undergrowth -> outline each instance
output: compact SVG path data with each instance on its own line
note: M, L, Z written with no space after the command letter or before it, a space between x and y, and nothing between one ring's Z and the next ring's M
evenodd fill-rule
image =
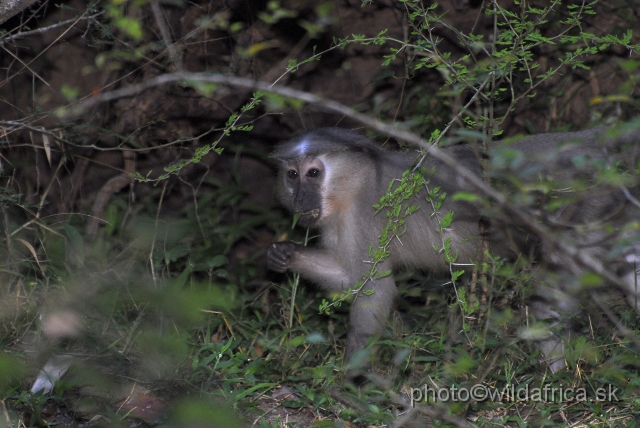
M242 179L248 168L240 158L267 159L269 148L242 145L252 134L254 124L266 116L302 108L299 103L253 92L224 120L195 136L149 142L137 137L162 123L150 121L125 136L97 125L90 132L118 143L98 151L134 150L140 162L166 150L161 170L137 170L126 192L110 196L97 237L90 240L85 231L89 209L87 203L72 210L55 211L47 192L85 153L84 123L63 122L52 132L22 123L20 130L40 135L42 151L52 150L61 157L35 195L25 194L16 181L28 167L19 161L20 148L7 146L2 154L17 161L3 166L0 205L3 234L0 249L0 340L5 351L0 355L0 393L4 426L44 426L65 408L72 423L92 421L91 426L128 426L139 423L169 426L287 426L289 415L307 414L301 425L330 426L421 426L427 420L440 426L629 425L635 423L640 412L637 350L596 309L588 307L566 348L567 370L550 374L533 340L537 327L527 314L531 266L524 261L512 265L486 254L479 269L478 294L459 283L454 290L442 285L453 279L408 273L397 275L402 299L385 335L359 355L360 361L373 361L360 384L348 378L342 362L349 306L329 303L326 296L300 279L266 273L262 250L272 239L318 240L314 233L291 229L291 221L281 209L252 201ZM631 30L597 37L586 30L586 19L594 13L592 3L551 2L539 7L524 1L507 8L488 1L481 11L494 21L491 32L454 29L436 6L417 1L399 1L404 14L405 38L392 37L386 32L337 38L327 48L288 62L284 76L293 74L339 50L372 45L384 46L383 73L374 79L402 79L402 92L366 112L444 144L454 140L481 141L487 154L492 137L502 134L514 111L550 81L573 69L589 69L591 59L614 47L638 54ZM138 13L152 4L114 1L88 7L87 12L103 13L88 34L97 46L109 45L95 66L132 73L160 48L148 39ZM619 60L629 78L614 98L594 100L593 123L605 124L637 114L638 62ZM327 4L315 7L316 22L296 18L294 7L270 2L259 19L275 28L280 21L293 20L304 30L302 40L317 40L327 31L334 13ZM29 392L37 373L53 355L71 355L74 362L49 395ZM242 25L221 13L201 22L198 32L223 31L238 38ZM520 391L573 389L572 397L519 401ZM477 386L504 394L491 399L437 396L438 391L468 391ZM229 89L184 83L184 93L211 101ZM612 302L626 328L638 333L637 314L613 297ZM145 418L126 402L132 397L152 399L155 415ZM420 77L424 69L434 69L442 79L441 92L428 91ZM435 28L451 31L461 49L454 53L441 50L442 36ZM557 61L538 75L537 51L551 49ZM248 58L269 47L253 45L235 54ZM65 95L64 109L77 98L74 90L59 88ZM226 170L215 163L200 164L214 156L226 164ZM166 68L180 66L169 53ZM584 387L587 400L572 399ZM601 387L610 395L597 401ZM4 133L3 142L9 144L12 135Z

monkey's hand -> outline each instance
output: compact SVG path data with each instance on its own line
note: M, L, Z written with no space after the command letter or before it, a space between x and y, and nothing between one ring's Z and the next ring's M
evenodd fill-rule
M292 260L293 256L300 244L290 241L284 242L277 242L270 244L267 250L267 267L271 270L281 273L286 272Z

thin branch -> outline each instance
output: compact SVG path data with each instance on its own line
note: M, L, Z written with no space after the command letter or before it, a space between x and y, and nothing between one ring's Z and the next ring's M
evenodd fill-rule
M640 208L640 201L631 195L629 191L625 186L621 185L620 184L620 189L621 189L625 196L629 201L635 205Z
M96 197L91 210L91 216L88 221L85 228L85 235L92 239L96 237L101 222L107 222L103 219L105 209L113 194L130 184L134 181L133 177L136 165L134 153L126 150L123 151L124 165L124 172L108 180L101 188Z
M6 21L12 17L18 14L36 2L36 0L7 0L0 2L0 24Z
M589 295L596 304L603 312L606 316L614 325L614 326L622 336L627 338L633 341L637 346L638 342L637 337L632 330L624 325L622 321L609 307L603 300L600 296L592 292Z
M0 46L7 44L7 42L30 36L32 35L44 33L50 30L70 24L76 25L74 24L83 20L88 20L93 19L106 13L103 11L98 13L84 17L79 18L74 18L64 21L45 27L38 28L30 31L19 32L13 35L9 35L0 40Z
M24 64L23 68L19 70L15 73L7 78L0 84L0 88L4 86L12 80L16 76L20 75L20 73L32 63L45 53L61 39L73 28L74 24L73 24L66 29L54 40L47 46L39 52L36 56L31 59L28 64ZM74 19L74 22L78 22L85 17L81 16Z
M176 45L172 40L171 34L166 22L161 6L157 0L153 0L151 3L151 8L162 37L163 42L168 52L169 57L175 69L179 71L183 70L182 62L178 51Z
M449 167L481 193L502 207L516 219L524 224L532 231L544 238L560 254L569 258L583 269L597 274L608 282L617 286L620 290L625 291L626 287L623 281L616 275L607 269L601 261L565 242L556 234L551 233L546 227L538 222L522 209L508 201L505 195L487 184L483 179L459 164L456 160L414 133L399 129L393 125L358 112L343 104L306 92L282 86L272 86L271 84L246 78L216 74L180 72L162 75L144 82L101 94L92 98L86 98L71 109L59 113L67 116L78 115L98 104L136 95L146 90L157 86L175 83L191 86L195 83L209 83L226 85L267 92L318 106L328 111L339 113L363 124L378 132L403 140L423 149L431 156ZM634 341L640 346L640 341L636 337Z

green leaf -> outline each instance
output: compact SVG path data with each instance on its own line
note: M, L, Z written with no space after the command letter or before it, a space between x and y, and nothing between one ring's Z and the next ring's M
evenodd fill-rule
M603 284L603 280L602 277L594 273L589 272L582 275L580 279L580 284L585 287L597 287Z
M133 39L137 41L141 40L143 36L142 26L141 26L140 22L133 18L125 16L115 19L114 24L120 29Z
M477 195L472 193L464 192L457 192L452 196L452 200L455 201L465 201L472 202L477 201L482 199Z
M172 248L165 252L165 260L168 264L168 262L174 262L180 258L188 254L190 250L189 246L183 245L179 245Z
M454 213L450 209L445 215L442 219L440 223L441 228L447 228L452 224Z

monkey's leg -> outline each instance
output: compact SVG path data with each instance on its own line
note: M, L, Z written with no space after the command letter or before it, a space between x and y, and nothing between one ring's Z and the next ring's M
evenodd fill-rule
M546 321L550 323L550 330L545 338L538 340L538 344L544 357L552 372L556 372L566 367L564 355L563 342L567 340L570 332L569 323L570 318L579 311L579 306L575 298L557 288L552 287L537 282L534 287L534 295L530 304L531 312L537 321Z
M640 314L640 248L636 248L635 252L626 256L627 265L625 271L622 275L624 281L626 285L626 290L625 290L627 301L631 307L635 309L638 314Z
M347 360L357 351L363 348L371 336L382 333L393 306L397 291L393 277L386 277L388 278L378 279L369 284L365 284L363 291L370 289L375 289L374 293L368 296L360 292L353 303L350 315L350 326L348 334L345 360Z

